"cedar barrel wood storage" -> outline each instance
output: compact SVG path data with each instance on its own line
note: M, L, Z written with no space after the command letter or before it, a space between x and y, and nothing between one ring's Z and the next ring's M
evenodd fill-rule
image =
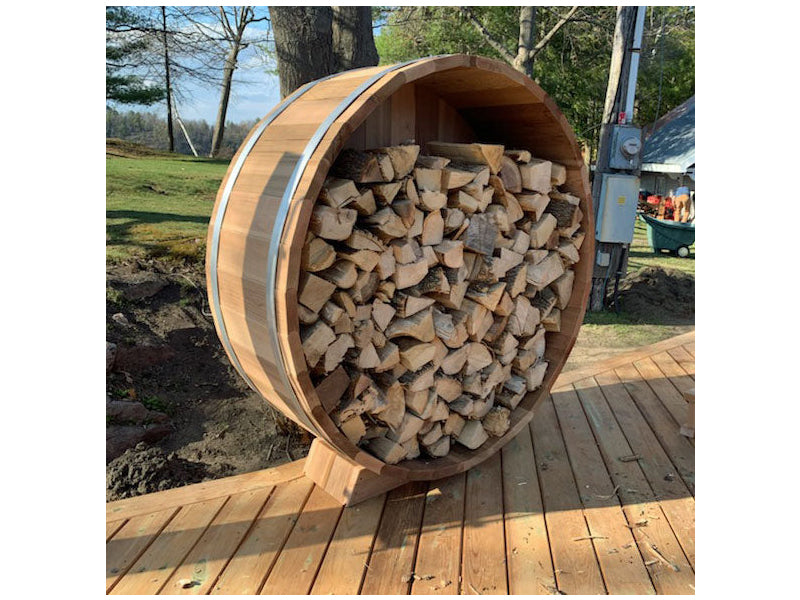
M401 480L432 480L467 470L495 453L530 421L533 407L547 394L573 346L584 315L592 273L594 229L587 170L572 130L552 100L531 80L503 63L475 56L453 55L425 58L401 64L352 70L307 84L288 97L253 129L232 161L217 198L209 226L207 266L209 296L218 334L233 365L251 387L282 413L369 471ZM475 451L455 446L445 458L408 460L389 466L351 443L329 418L309 377L300 338L297 299L301 254L312 210L331 165L343 148L367 149L398 144L411 138L424 149L428 141L493 143L530 150L534 156L564 164L568 177L561 189L580 197L586 241L581 246L571 301L561 316L561 332L548 332L545 358L551 364L541 388L528 394L511 415L511 426L504 436L491 439Z

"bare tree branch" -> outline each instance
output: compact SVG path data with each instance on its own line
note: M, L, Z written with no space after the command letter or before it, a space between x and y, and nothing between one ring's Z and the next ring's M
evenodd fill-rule
M559 20L556 24L536 45L529 53L529 58L532 59L547 45L552 38L564 25L570 21L571 17L575 14L579 7L575 5L568 13Z
M515 56L486 29L480 21L479 21L468 7L458 7L459 11L466 17L483 37L488 44L500 54L505 61L514 66Z

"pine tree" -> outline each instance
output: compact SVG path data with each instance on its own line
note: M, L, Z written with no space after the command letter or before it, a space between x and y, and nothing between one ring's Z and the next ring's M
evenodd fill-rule
M106 7L106 70L107 100L123 104L150 105L163 100L166 94L166 88L148 83L136 73L137 57L148 49L153 39L147 34L147 28L142 18L130 9L123 7Z

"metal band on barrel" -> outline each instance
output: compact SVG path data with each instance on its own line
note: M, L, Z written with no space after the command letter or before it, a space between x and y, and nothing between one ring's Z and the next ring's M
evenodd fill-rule
M305 413L286 374L286 366L280 349L278 333L275 292L277 265L286 217L289 211L291 203L305 169L312 155L334 121L359 97L370 87L385 75L420 60L417 59L394 65L365 80L345 98L338 105L321 124L309 141L294 169L287 185L278 210L270 242L267 265L267 322L273 338L273 342L282 361L283 369L279 369L283 380L292 397L290 401L295 405L298 413L304 415ZM318 430L309 423L310 431L318 435Z
M281 102L261 123L245 145L232 169L222 193L219 205L213 225L209 268L211 293L213 300L213 307L215 319L220 333L220 339L236 370L253 390L259 392L256 387L243 369L228 337L220 305L217 269L221 228L231 193L240 172L250 152L266 128L295 100L323 79L308 83L297 90Z

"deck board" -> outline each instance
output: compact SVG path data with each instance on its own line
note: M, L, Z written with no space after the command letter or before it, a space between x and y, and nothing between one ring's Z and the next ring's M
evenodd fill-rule
M108 593L115 595L157 594L174 571L181 563L227 501L227 496L188 505L180 508L177 514L149 545L130 569Z
M643 378L647 381L647 385L655 392L661 402L670 413L676 425L680 426L681 423L685 422L688 412L687 405L681 393L659 367L651 356L647 358L633 363Z
M657 500L657 495L647 479L638 461L619 461L618 457L630 456L634 453L613 415L604 401L601 389L593 378L575 383L576 391L598 441L598 445L613 481L618 488L617 493L621 501L629 524L643 555L660 553L669 564L657 562L649 566L651 577L659 594L684 594L690 591L687 584L693 584L694 574L674 531L671 527L663 507Z
M426 495L424 516L418 545L414 579L411 590L412 594L454 595L459 588L462 534L464 516L466 475L462 473L444 480L432 482Z
M684 345L670 349L668 352L671 357L677 362L688 376L693 380L695 376L695 369L694 356L688 352Z
M333 533L338 523L342 508L335 500L320 488L315 485L300 515L260 593L264 594L297 595L304 595L309 593Z
M503 517L503 495L501 453L497 453L467 473L467 485L465 495L461 593L471 595L507 595L507 586L505 540Z
M694 525L695 503L692 493L638 411L616 375L612 372L598 375L595 379L602 389L603 395L621 428L632 450L632 454L643 457L636 461L657 497L690 563L694 567L694 549L695 529Z
M681 435L671 415L633 365L627 366L613 370L647 423L651 431L667 454L670 460L691 492L694 493L695 472L694 467L694 448L687 438Z
M411 586L416 552L428 488L428 482L410 482L388 493L384 514L380 524L361 593L366 594L387 595L407 594Z
M126 519L119 519L121 520L107 521L106 524L106 542L108 542L126 522Z
M173 573L162 589L161 594L188 595L197 595L209 593L220 574L247 534L258 514L266 503L274 488L268 487L232 495L212 523L182 563Z
M117 529L107 544L106 576L107 574L106 588L107 592L123 577L129 568L142 554L177 512L178 508L169 508L152 514L138 516L125 521L124 526Z
M293 529L313 487L312 483L304 479L296 479L276 488L254 523L247 537L233 555L231 560L215 584L212 594L240 594L253 595L258 593L273 567L288 537Z
M112 594L532 594L694 594L694 442L678 433L687 408L681 392L695 385L694 332L562 374L526 428L497 454L469 471L437 482L414 482L346 509L303 476L303 460L274 468L106 504L107 593Z
M531 428L542 494L550 548L554 566L558 591L567 595L582 594L590 595L607 593L591 539L591 534L582 509L582 505L561 434L552 400L548 397L537 409L537 413L531 424Z
M385 494L344 509L313 586L311 594L357 595L359 592L385 504Z
M683 394L693 388L695 384L694 380L680 364L679 362L675 360L669 352L664 352L653 355L652 359L658 366L665 375L673 384L681 394Z
M574 543L593 545L608 593L632 595L651 594L655 592L646 567L616 494L615 486L608 472L577 394L573 389L552 394L552 398L583 507L591 538L584 540L572 539Z
M538 595L555 592L555 577L550 550L537 471L531 466L536 464L529 427L525 429L502 449L504 500L504 516L506 531L506 553L509 588L509 594Z

